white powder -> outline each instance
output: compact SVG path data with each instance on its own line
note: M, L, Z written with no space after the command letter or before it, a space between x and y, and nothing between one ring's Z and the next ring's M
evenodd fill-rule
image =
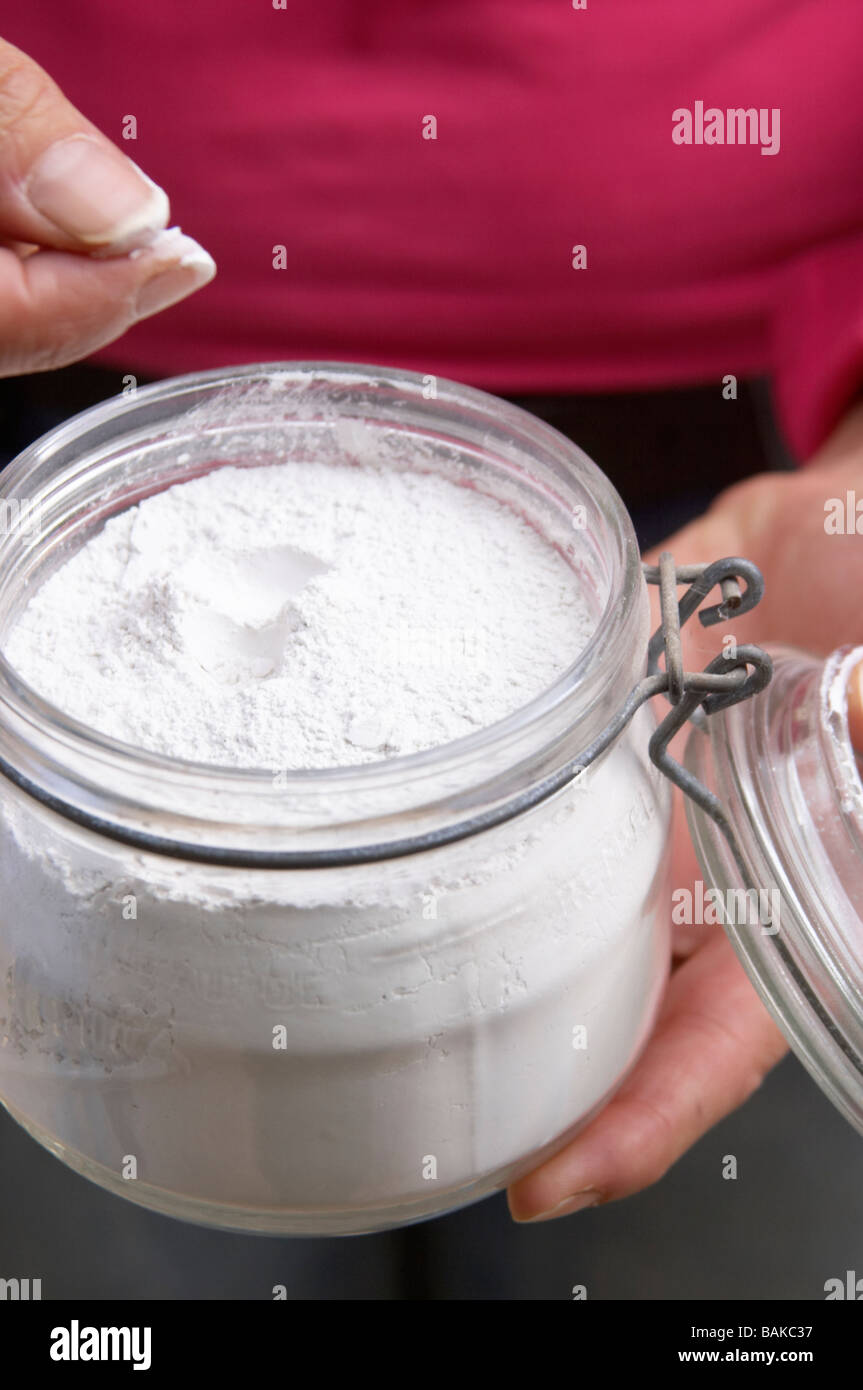
M593 618L566 562L509 508L482 494L433 475L362 469L318 461L262 468L225 468L152 497L116 517L38 591L10 637L7 658L39 693L89 725L130 744L179 758L231 766L301 768L354 764L443 744L502 719L542 691L574 660L590 635Z
M256 1230L359 1231L447 1208L498 1186L601 1102L629 1065L651 1022L665 970L667 917L657 878L668 829L668 796L644 757L651 716L643 709L626 739L583 780L516 821L422 856L337 870L257 872L189 864L132 850L59 819L9 786L0 800L0 876L13 906L0 931L0 1090L14 1113L82 1170L125 1195L180 1215ZM112 522L34 596L7 649L14 664L49 698L123 739L173 754L237 764L306 766L366 760L455 738L524 704L571 662L590 631L589 608L568 565L512 512L479 494L430 477L300 463L263 470L227 469L152 498ZM373 723L381 706L392 712L384 732Z

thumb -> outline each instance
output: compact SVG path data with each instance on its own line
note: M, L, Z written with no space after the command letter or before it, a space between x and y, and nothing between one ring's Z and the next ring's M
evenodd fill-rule
M0 243L26 243L63 250L115 255L147 244L168 224L168 196L70 103L47 73L18 48L0 39Z
M159 233L149 244L126 255L100 258L46 249L24 256L0 247L0 377L60 367L86 356L124 333L136 322L172 305L207 283L215 273L215 263L199 244L175 227Z

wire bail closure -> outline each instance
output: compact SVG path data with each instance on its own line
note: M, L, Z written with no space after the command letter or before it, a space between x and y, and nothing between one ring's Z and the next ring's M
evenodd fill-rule
M757 645L733 645L729 651L717 654L702 672L687 672L683 669L681 627L697 610L701 626L708 627L747 613L761 601L764 591L763 575L753 563L739 557L728 557L706 564L676 567L671 552L663 551L656 566L642 565L646 582L660 586L661 623L648 644L648 674L641 686L645 687L658 680L672 707L649 741L649 756L657 768L713 819L725 837L745 884L751 888L751 878L735 835L720 801L696 776L669 755L670 741L688 720L703 729L708 715L757 695L772 680L773 666L769 654ZM700 605L718 583L722 594L721 602L703 610ZM690 585L678 603L677 588L682 584ZM658 660L664 651L665 671L661 673Z

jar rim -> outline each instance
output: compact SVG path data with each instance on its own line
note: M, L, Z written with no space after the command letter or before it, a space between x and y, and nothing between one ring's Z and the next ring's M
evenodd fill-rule
M433 400L423 395L428 377L401 369L341 362L285 361L208 370L165 379L102 402L70 418L29 445L7 466L0 481L0 502L19 495L30 498L34 481L55 489L76 470L86 469L98 449L134 436L141 423L182 425L187 416L248 385L268 390L378 391L386 400L435 407L429 412L442 426L462 411L554 462L590 496L605 524L609 578L606 602L587 643L552 684L504 718L453 741L413 753L347 766L286 770L278 785L282 802L310 794L376 793L450 773L457 783L466 766L499 758L509 744L519 757L532 742L544 775L549 771L542 757L543 727L563 713L570 731L585 713L579 697L586 689L607 685L621 665L621 650L640 626L636 609L647 606L639 552L630 517L611 482L573 441L519 407L480 390L436 376ZM18 765L2 742L13 728L17 740L47 741L68 785L88 760L125 774L144 774L150 784L161 783L168 798L181 786L260 795L272 782L274 769L228 767L169 757L116 740L67 714L27 685L0 650L0 770L32 794L43 789L32 768ZM0 596L11 581L8 567L0 584ZM0 554L9 534L0 539Z

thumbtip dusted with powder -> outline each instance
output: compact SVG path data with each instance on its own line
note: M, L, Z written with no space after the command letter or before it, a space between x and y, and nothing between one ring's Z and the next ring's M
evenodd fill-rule
M185 268L194 268L207 273L207 279L212 278L216 272L216 263L212 256L193 238L183 233L179 225L160 230L146 245L136 247L128 253L130 259L135 260L146 255L174 263Z
M211 281L216 273L216 262L197 241L183 233L178 226L162 230L146 247L137 248L129 253L129 260L147 259L154 266L138 292L135 307L135 318L140 320L171 306Z

